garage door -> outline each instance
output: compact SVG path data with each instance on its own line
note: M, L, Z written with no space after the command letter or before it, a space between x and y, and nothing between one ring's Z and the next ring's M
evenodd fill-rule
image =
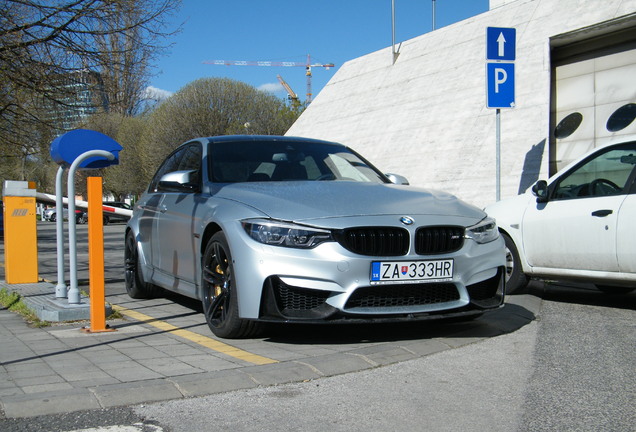
M636 139L636 58L636 41L618 40L610 35L604 37L601 44L607 45L599 49L599 38L595 38L596 43L577 42L575 50L560 49L553 51L553 97L552 101L553 129L550 170L553 175L570 162L593 148L608 142L614 142L625 139ZM586 45L593 48L586 53L585 49ZM636 36L636 28L632 28L632 34Z

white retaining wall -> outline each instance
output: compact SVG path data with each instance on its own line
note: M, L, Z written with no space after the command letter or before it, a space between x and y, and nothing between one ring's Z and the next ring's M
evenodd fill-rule
M502 110L502 198L518 194L539 178L547 178L551 67L549 42L551 37L627 15L636 13L636 0L491 0L491 11L401 43L397 60L393 65L391 47L349 61L341 67L287 134L331 140L349 145L369 159L383 171L403 174L414 185L446 190L481 207L495 201L495 110L486 108L485 45L486 27L513 27L517 29L516 92L516 108Z

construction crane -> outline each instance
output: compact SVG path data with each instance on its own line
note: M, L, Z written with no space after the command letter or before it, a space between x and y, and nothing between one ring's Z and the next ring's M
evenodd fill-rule
M293 108L297 108L300 106L300 102L298 96L289 85L282 77L281 75L277 75L277 78L280 83L285 89L287 91L289 100L291 101L292 105Z
M305 67L307 80L307 98L306 102L307 104L311 103L312 97L311 79L312 75L312 67L323 67L328 70L335 65L332 63L325 64L317 63L312 64L310 55L308 53L306 63L285 61L281 62L267 61L253 61L219 60L211 60L202 62L205 64L232 66L251 66L270 67L274 66L279 67Z

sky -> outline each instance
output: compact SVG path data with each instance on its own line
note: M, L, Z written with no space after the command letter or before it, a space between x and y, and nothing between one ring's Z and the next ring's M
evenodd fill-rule
M170 95L197 79L209 77L228 78L244 82L282 98L287 98L287 93L278 81L277 75L281 75L303 102L306 98L307 82L304 67L213 65L202 62L216 60L290 62L306 64L308 54L312 64L335 64L333 68L313 67L311 84L314 98L345 62L391 46L392 38L392 0L182 0L182 8L170 21L171 29L181 26L181 32L171 38L172 45L156 62L155 76L150 80L150 88L159 95ZM488 0L395 0L395 38L396 44L432 31L433 23L433 4L435 9L435 27L440 28L479 14L488 11Z

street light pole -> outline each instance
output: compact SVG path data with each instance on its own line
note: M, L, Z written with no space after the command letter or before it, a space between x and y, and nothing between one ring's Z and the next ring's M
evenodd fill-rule
M432 30L434 31L436 28L436 0L432 0Z

